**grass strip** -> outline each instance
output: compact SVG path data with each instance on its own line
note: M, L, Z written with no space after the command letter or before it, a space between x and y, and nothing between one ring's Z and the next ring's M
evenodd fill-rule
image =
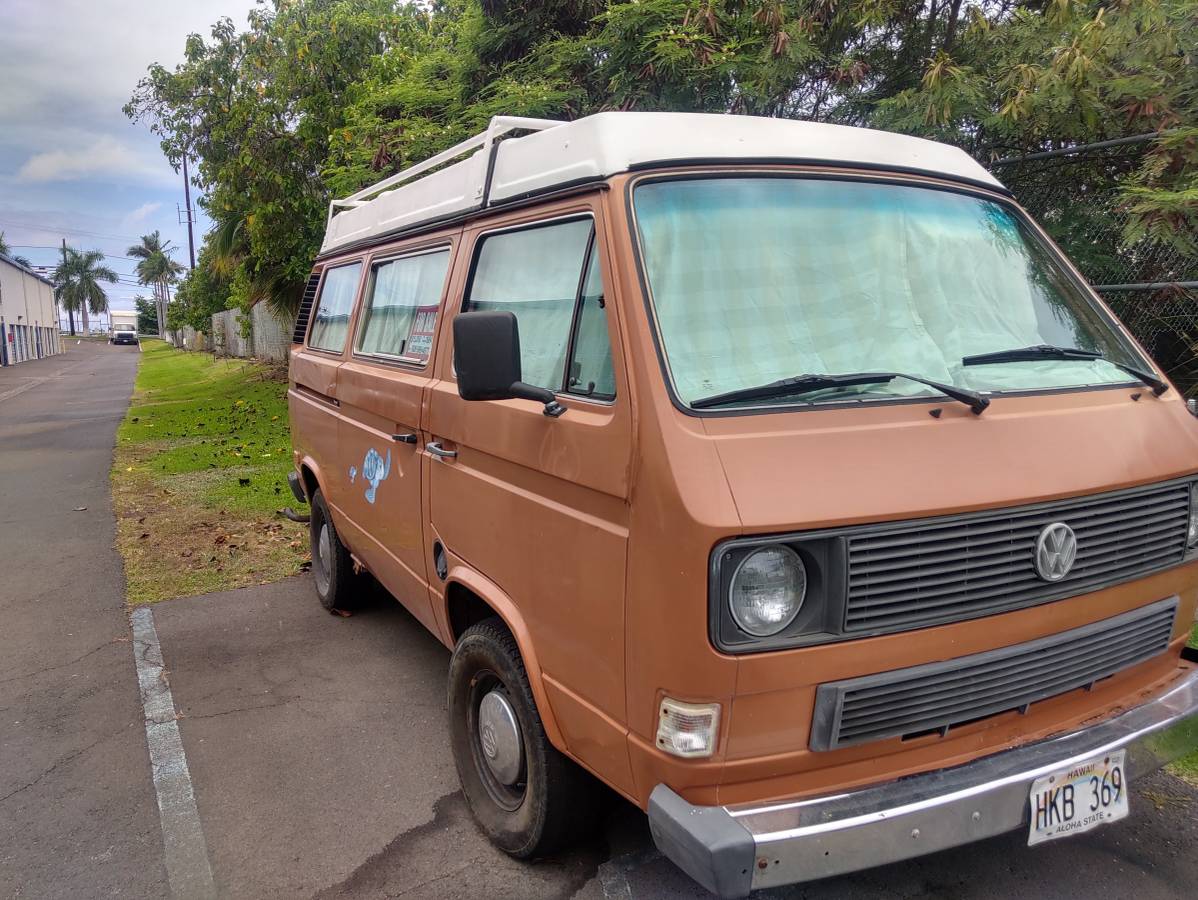
M284 479L291 468L285 373L253 361L214 359L211 355L174 350L163 341L145 339L131 406L118 432L111 482L117 519L117 543L125 564L130 605L275 581L300 571L308 559L305 526L281 518L276 511L293 501Z

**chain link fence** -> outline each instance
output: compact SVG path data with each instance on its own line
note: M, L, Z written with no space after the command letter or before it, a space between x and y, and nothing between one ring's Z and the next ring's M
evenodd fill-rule
M1140 136L1001 160L990 166L1034 217L1044 226L1169 376L1186 393L1198 392L1198 260L1172 243L1141 239L1130 243L1125 239L1131 215L1120 190L1140 167L1156 135Z

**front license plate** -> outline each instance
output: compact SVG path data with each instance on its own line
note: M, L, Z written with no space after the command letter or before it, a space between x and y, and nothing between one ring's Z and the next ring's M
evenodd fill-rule
M1039 778L1033 783L1030 794L1031 821L1028 841L1031 845L1086 832L1098 826L1122 819L1128 815L1128 781L1125 768L1125 750L1118 750Z

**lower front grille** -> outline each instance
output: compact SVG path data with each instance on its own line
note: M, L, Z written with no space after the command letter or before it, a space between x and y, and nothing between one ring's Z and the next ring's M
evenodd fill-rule
M1174 597L1126 614L1031 642L951 660L821 685L818 689L810 745L813 750L827 750L868 741L938 732L945 734L952 726L1026 707L1035 702L1090 685L1166 651L1180 601Z

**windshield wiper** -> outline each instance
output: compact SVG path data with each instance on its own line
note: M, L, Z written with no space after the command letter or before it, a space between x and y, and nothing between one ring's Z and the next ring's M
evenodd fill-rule
M691 408L704 409L734 403L779 398L835 387L888 383L898 377L926 385L953 399L968 405L975 415L980 415L990 403L989 399L974 391L903 373L893 372L834 374L806 374L780 380L763 385L730 391L691 401Z
M1076 348L1059 347L1051 345L1036 345L1026 347L967 356L962 359L963 366L972 366L1006 362L1035 361L1048 359L1071 360L1103 360L1131 375L1150 387L1155 396L1159 396L1169 389L1168 383L1145 370L1113 360L1097 352Z

